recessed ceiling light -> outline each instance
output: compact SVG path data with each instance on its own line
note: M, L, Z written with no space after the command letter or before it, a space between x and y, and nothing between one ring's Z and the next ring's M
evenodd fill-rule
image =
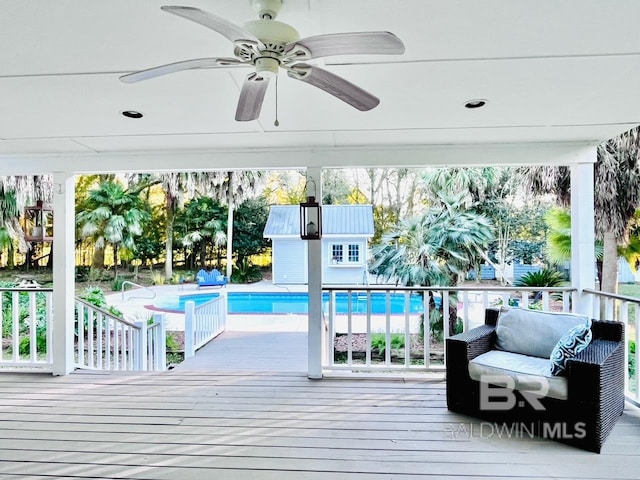
M489 100L481 99L476 99L472 100L469 100L469 101L465 103L465 108L472 109L480 108L484 106L485 106L488 101Z
M143 117L143 114L139 112L130 110L126 110L121 112L122 115L128 118L138 119Z

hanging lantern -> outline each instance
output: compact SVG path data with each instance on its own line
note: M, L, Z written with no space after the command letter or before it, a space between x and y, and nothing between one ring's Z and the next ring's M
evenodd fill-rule
M300 235L302 240L320 240L322 233L322 218L321 207L315 198L315 182L312 180L308 180L313 184L314 196L307 196L306 202L300 203Z

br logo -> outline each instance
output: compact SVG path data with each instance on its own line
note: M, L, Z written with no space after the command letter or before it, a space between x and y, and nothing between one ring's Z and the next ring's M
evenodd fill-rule
M516 407L517 399L514 392L516 385L516 378L519 392L526 402L535 410L541 411L545 409L538 397L543 397L549 392L549 385L547 380L543 377L522 375L515 378L504 375L483 375L480 384L480 409L490 411L505 411L510 410ZM523 401L519 402L518 407L523 406Z

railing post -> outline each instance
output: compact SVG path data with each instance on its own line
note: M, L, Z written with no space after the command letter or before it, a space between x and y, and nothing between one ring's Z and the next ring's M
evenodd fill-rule
M134 368L139 371L146 371L148 368L147 354L148 346L148 340L147 335L148 327L146 321L139 321L134 323L139 327L138 336L136 343L136 347L134 351Z
M161 313L155 313L153 316L154 323L160 324L155 329L157 337L155 338L156 350L156 354L154 360L156 370L162 371L166 370L166 337L165 316Z
M185 305L185 353L184 351L185 358L189 358L195 355L194 335L195 313L195 301L187 301Z

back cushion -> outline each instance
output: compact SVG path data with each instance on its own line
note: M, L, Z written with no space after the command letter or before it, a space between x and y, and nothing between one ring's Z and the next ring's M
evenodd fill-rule
M588 322L590 318L586 316L563 313L552 313L525 309L512 308L501 310L496 329L496 349L538 357L549 357L561 337L574 326Z

